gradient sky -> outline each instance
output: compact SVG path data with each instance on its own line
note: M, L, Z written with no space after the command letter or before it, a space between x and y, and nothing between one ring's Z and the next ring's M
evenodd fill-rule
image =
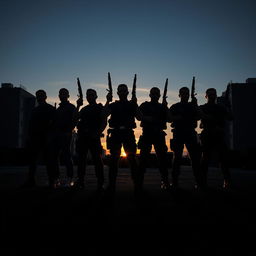
M148 89L153 86L159 86L163 88L165 79L169 77L168 100L170 105L178 100L178 89L182 86L191 86L192 76L196 76L196 87L199 103L204 103L203 94L208 87L216 87L219 96L225 89L228 82L243 82L249 77L256 77L256 14L256 1L252 0L217 0L213 1L201 0L108 0L54 0L34 1L20 0L0 0L0 29L1 33L0 48L0 82L12 82L16 86L23 85L33 94L40 88L46 89L50 103L57 101L56 97L60 88L65 87L70 90L71 101L75 101L77 97L76 77L79 77L84 89L92 87L97 90L100 102L105 100L107 81L107 72L111 72L114 91L119 83L126 83L131 87L134 74L137 73L138 103L148 99Z

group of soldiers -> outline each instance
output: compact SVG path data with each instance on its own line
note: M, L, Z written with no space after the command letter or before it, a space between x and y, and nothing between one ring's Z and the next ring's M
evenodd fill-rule
M88 151L90 151L95 168L95 172L97 179L97 191L104 191L104 166L102 158L102 149L101 138L108 124L106 142L110 153L107 192L115 193L119 159L121 154L121 150L123 146L131 171L131 176L134 186L134 191L139 193L143 190L144 178L149 157L153 146L158 160L161 179L161 188L166 190L179 188L179 178L183 152L185 145L190 157L195 183L195 189L207 189L207 170L213 152L218 152L222 171L224 179L223 188L230 188L231 179L228 164L228 148L225 141L225 122L232 119L231 111L225 106L217 103L217 93L215 88L206 89L206 104L198 106L194 91L194 77L192 84L192 94L187 86L179 89L180 102L173 104L169 109L166 96L168 80L166 80L165 88L162 102L160 104L160 90L157 86L150 89L150 100L138 105L136 95L136 74L134 80L131 100L127 99L129 93L127 84L119 84L117 90L118 100L112 102L113 94L110 74L108 74L109 86L105 105L97 102L97 92L93 89L87 89L86 94L87 105L82 108L83 100L81 85L78 78L79 97L76 106L69 102L69 91L64 88L59 90L60 103L58 107L54 107L46 102L47 96L45 90L37 90L36 95L37 105L34 109L31 118L28 143L30 162L28 179L25 186L36 186L35 178L37 157L39 153L43 151L50 187L55 188L59 186L60 173L59 168L60 154L67 169L68 184L77 188L83 188L85 184L85 177ZM173 159L171 175L171 183L168 174L168 150L165 131L169 122L173 136L170 142L170 147L173 152ZM76 148L77 160L77 178L75 182L72 158L70 149L73 132L76 126L77 132ZM134 131L136 126L136 119L141 122L142 132L137 145L135 138ZM199 119L202 130L201 135L197 133L196 129ZM136 158L137 146L140 150L140 156Z

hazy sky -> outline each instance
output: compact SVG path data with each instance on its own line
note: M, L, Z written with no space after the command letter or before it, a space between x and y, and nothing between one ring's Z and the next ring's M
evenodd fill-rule
M17 86L22 83L32 95L40 88L45 89L51 102L55 101L59 88L64 87L69 88L72 101L77 99L76 77L79 77L84 89L92 87L97 90L101 101L105 100L107 80L107 72L111 72L114 91L119 83L126 83L131 87L134 74L137 73L138 99L139 103L148 98L148 88L155 86L163 88L165 79L169 77L169 105L177 100L178 89L182 86L191 86L192 76L196 76L196 90L199 95L199 104L205 101L201 96L208 87L216 87L220 96L229 81L238 82L243 82L249 77L256 77L256 0L243 0L239 1L233 0L210 1L204 0L135 0L94 0L90 1L74 0L27 1L23 0L0 0L0 28L1 32L0 49L0 82L10 82Z

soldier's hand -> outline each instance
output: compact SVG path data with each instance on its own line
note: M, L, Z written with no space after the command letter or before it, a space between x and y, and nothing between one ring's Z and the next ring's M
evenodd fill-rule
M108 92L108 94L106 96L107 102L112 102L113 98L113 97L112 93Z
M132 97L131 101L137 104L137 97Z
M168 106L167 97L165 97L162 102L163 105L167 107Z
M197 105L197 99L198 98L194 97L191 99L191 103L195 105Z
M82 98L78 98L77 102L76 100L77 106L78 107L79 107L83 105L83 99Z

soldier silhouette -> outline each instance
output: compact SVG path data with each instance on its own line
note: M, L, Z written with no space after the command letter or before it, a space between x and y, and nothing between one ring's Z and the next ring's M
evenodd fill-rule
M78 112L76 107L68 101L69 95L69 91L65 88L61 88L59 91L59 96L60 102L59 106L56 111L56 114L54 122L54 135L51 144L51 170L53 174L54 180L52 180L50 186L54 188L61 184L59 180L60 176L59 167L59 160L61 155L67 171L67 179L68 177L67 185L73 185L73 163L71 153L71 148L72 132L76 125L78 116Z
M86 98L89 104L81 109L79 113L79 119L77 127L78 131L78 136L76 148L78 156L78 179L74 186L80 188L84 188L84 181L86 166L86 159L89 150L90 152L94 163L97 180L97 190L100 191L103 189L104 179L104 167L102 157L102 153L101 136L107 124L103 114L103 105L100 103L97 104L96 99L97 99L97 95L96 91L92 89L88 89L86 93ZM77 102L77 106L81 106L81 99L79 98Z
M30 121L29 125L28 140L29 166L28 178L23 187L32 187L36 185L35 174L36 174L37 162L40 155L42 154L44 161L45 162L49 180L52 180L51 173L49 167L49 156L48 152L49 148L49 141L52 130L52 126L55 115L55 108L51 105L46 102L47 96L45 90L36 90L36 96L37 106L33 110Z
M224 179L223 188L230 188L231 177L228 165L228 148L225 139L225 125L226 121L231 120L233 117L230 109L221 104L216 104L217 96L217 92L215 88L210 88L206 90L206 95L207 103L200 106L202 113L201 125L202 131L200 136L202 144L202 157L201 161L202 175L202 181L204 186L207 187L207 175L209 162L213 152L217 152L219 156L219 160Z
M166 134L163 130L167 128L166 126L167 118L168 111L167 104L162 104L158 102L160 97L160 91L158 87L153 87L150 91L150 101L145 102L140 105L139 109L142 115L141 120L141 125L143 132L139 140L138 146L140 150L140 160L139 164L140 168L140 182L142 187L144 176L146 169L146 165L150 155L151 150L153 145L157 156L161 178L161 189L169 189L170 187L168 176L167 153L167 148L165 138Z
M106 117L110 115L107 142L107 146L110 150L109 180L108 191L114 194L116 186L116 181L118 170L118 164L121 152L122 145L123 146L128 160L130 165L131 171L131 176L134 183L134 187L136 192L137 186L138 165L136 159L136 151L137 147L134 133L133 129L136 128L135 118L140 119L137 102L135 98L130 101L127 99L128 93L129 95L127 84L120 84L117 89L117 93L120 99L112 103L110 103L112 100L112 94L109 92L107 95L107 102L105 106L105 115Z
M195 180L195 188L199 187L201 182L200 169L200 159L201 153L200 146L197 132L194 130L197 126L197 122L200 118L200 111L195 97L193 97L191 102L187 101L189 100L190 91L188 87L182 87L179 91L180 102L172 105L169 110L169 120L171 123L173 137L170 142L171 149L172 149L174 154L173 158L172 173L172 188L178 188L179 182L180 168L184 146L185 145L189 154L191 161L192 168Z

